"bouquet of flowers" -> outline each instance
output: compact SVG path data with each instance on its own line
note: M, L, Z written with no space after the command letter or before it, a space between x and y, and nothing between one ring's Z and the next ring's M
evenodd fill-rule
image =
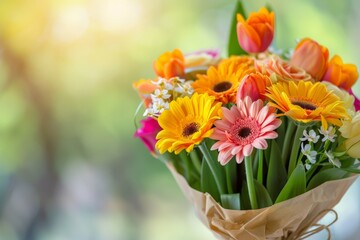
M151 153L158 158L164 160L187 197L193 204L200 219L221 239L295 239L309 235L327 227L321 226L309 232L309 228L336 205L359 173L360 142L360 102L350 89L359 77L356 65L343 63L341 56L335 55L329 60L329 50L312 39L306 38L300 41L293 51L283 52L268 49L274 37L274 13L264 8L246 18L240 0L236 8L229 41L229 57L221 58L219 52L210 50L184 54L178 49L162 54L153 64L156 75L155 79L143 79L133 84L145 105L144 118L134 136L141 138Z

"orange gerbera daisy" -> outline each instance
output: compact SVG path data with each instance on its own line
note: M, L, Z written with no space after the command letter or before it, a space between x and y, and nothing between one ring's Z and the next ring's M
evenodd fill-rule
M211 96L215 97L217 101L221 102L224 104L231 102L235 103L236 99L236 95L239 85L239 83L244 76L249 73L254 72L253 64L253 60L248 57L234 57L224 60L219 64L217 68L212 66L208 70L206 75L197 75L198 79L192 85L195 92L202 93L207 93Z

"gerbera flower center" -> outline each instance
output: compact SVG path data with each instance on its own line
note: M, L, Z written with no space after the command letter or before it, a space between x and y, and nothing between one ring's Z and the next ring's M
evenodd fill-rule
M232 87L232 83L228 81L223 81L221 82L216 84L213 88L214 91L217 92L224 92L228 90Z
M230 135L230 139L236 144L244 146L251 143L259 136L260 132L260 127L255 119L247 118L245 119L238 119L235 123L231 128L229 132Z
M304 109L309 110L316 110L317 106L311 103L302 101L292 101L292 104L295 105L299 106Z
M238 133L239 137L244 138L245 138L251 134L251 129L248 127L243 127L245 128L241 128Z
M194 122L191 123L185 126L185 128L183 130L182 134L184 137L188 137L192 135L198 131L200 126L199 125L198 123Z

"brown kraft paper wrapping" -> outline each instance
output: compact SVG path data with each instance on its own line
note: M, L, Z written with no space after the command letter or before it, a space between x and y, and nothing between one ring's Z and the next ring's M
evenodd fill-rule
M222 208L208 193L203 193L193 189L188 185L184 177L177 173L173 166L168 163L168 167L188 200L192 203L197 216L212 232L218 239L224 239L228 240L233 239L249 240L276 239L296 239L310 227L318 221L332 209L340 200L351 185L356 179L358 175L339 180L327 182L310 191L296 197L274 205L269 207L255 210L231 210Z

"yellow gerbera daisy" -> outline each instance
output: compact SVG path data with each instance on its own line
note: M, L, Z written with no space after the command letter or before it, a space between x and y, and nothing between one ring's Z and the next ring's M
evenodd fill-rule
M210 97L206 94L199 94L195 93L191 98L187 97L182 98L178 98L170 103L169 109L164 111L158 118L158 122L163 130L158 133L156 137L157 140L156 147L162 155L166 151L178 154L184 149L188 152L192 151L195 145L200 144L203 139L212 135L213 131L212 127L215 120L220 119L221 115L221 103L216 103L214 97Z
M253 63L253 59L243 56L245 57L232 57L228 59L224 60L219 64L217 68L212 66L208 70L206 75L197 75L198 79L192 85L196 93L207 93L211 96L215 96L216 100L221 102L225 104L229 102L236 102L236 93L239 86L239 83L244 76L249 73L254 72Z
M334 94L330 91L328 91L325 85L319 82L313 83L309 81L300 81L297 83L291 81L289 82L280 82L269 87L266 96L271 100L270 105L275 107L282 111L284 115L288 116L297 121L306 123L314 121L321 121L324 129L327 129L327 122L338 126L342 125L341 119L349 118L342 101Z

